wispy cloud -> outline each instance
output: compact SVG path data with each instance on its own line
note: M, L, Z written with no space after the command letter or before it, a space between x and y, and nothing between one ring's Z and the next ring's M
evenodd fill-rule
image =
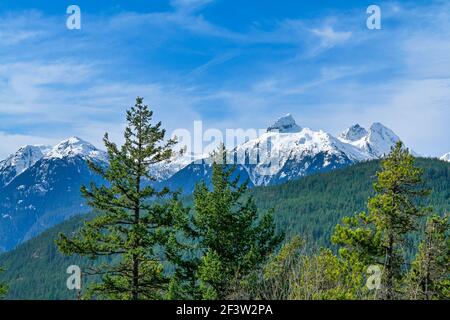
M156 116L169 130L192 125L193 120L204 119L206 126L221 128L246 127L263 128L280 115L289 112L296 116L301 125L337 132L357 121L366 125L379 120L391 127L419 153L437 155L450 151L447 139L450 130L444 121L449 118L450 41L450 6L442 2L433 2L418 9L402 3L382 3L383 31L370 31L365 28L366 11L339 11L326 15L305 18L283 17L262 23L254 23L238 31L224 26L203 14L203 10L216 4L212 0L173 0L171 10L156 12L124 12L107 16L84 15L82 32L72 33L61 27L61 18L34 11L10 13L0 18L0 158L24 143L53 142L71 135L78 135L99 145L104 131L109 131L119 140L123 126L123 113L137 95L144 96L155 111Z
M352 34L350 31L342 32L335 31L332 26L326 26L320 29L311 29L312 34L316 35L320 40L320 46L315 49L313 53L316 54L321 51L326 50L332 48L337 45L342 44L348 41Z
M172 5L177 11L190 12L196 11L208 4L210 4L215 0L171 0Z

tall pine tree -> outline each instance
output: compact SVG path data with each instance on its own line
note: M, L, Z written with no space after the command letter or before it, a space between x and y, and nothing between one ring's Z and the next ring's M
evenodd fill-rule
M258 216L256 205L252 197L245 195L247 184L239 184L239 176L231 178L237 166L227 164L227 154L223 144L216 153L213 165L212 186L211 191L205 182L197 185L194 192L194 205L193 226L199 241L199 245L204 254L199 265L198 274L203 299L222 299L228 297L232 292L232 285L239 285L240 281L262 265L282 240L282 236L276 235L272 212L268 212L261 217Z
M363 261L367 264L378 264L383 266L382 299L395 299L397 295L397 286L403 275L404 253L406 242L406 236L411 232L417 230L419 217L427 210L417 205L417 199L429 194L429 190L423 188L422 170L414 166L414 158L400 141L392 149L390 154L382 161L382 169L377 174L377 180L374 186L375 196L370 199L368 204L369 214L362 213L354 217L345 218L342 225L338 225L332 239L334 243L344 246L340 251L341 256L359 261Z
M407 295L410 299L419 300L446 299L450 298L450 239L449 235L450 227L448 215L441 217L437 215L432 215L427 221L423 240L419 246L419 250L410 270L407 281Z
M76 254L94 259L105 256L109 257L109 261L89 271L89 273L101 275L101 282L90 286L89 293L97 297L112 299L157 299L163 297L169 280L163 268L164 252L166 248L173 245L179 218L185 213L176 197L169 199L171 193L166 189L157 192L148 182L155 179L149 173L149 167L153 164L168 160L172 154L173 140L165 141L165 130L161 128L161 123L151 124L153 112L143 102L143 98L138 97L134 106L126 114L127 126L124 133L125 143L120 147L111 141L106 133L104 139L110 163L106 168L96 163L90 163L90 168L107 182L99 187L92 183L89 187L83 186L81 190L89 205L99 213L94 219L85 223L84 227L71 237L61 234L57 242L59 248L64 254L71 255Z

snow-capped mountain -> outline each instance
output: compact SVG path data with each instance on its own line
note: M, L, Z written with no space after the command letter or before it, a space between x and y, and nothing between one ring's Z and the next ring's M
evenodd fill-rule
M303 128L296 132L285 132L279 133L269 130L256 139L247 142L235 148L234 152L239 160L239 162L244 164L254 185L266 185L275 184L294 179L316 172L326 171L344 166L358 161L362 161L367 158L366 154L350 144L347 144L327 133L322 131L314 131L308 128Z
M396 144L400 139L393 131L380 123L373 123L368 131L358 125L355 125L343 132L339 137L342 142L350 144L356 147L361 151L366 153L368 159L373 159L382 157L390 152L392 146Z
M68 158L78 156L86 160L89 159L103 162L107 162L107 157L106 153L97 149L91 144L76 137L72 137L63 141L53 147L45 145L29 145L21 147L19 150L4 160L0 161L0 188L4 187L20 174L32 166L38 161L43 158L49 159L53 158L57 158L61 159L66 157Z
M0 162L0 188L6 185L14 179L18 175L33 165L47 153L51 148L50 146L38 145L29 145L20 148L19 150L4 160Z
M357 124L344 131L338 138L321 130L315 131L308 128L303 128L296 124L291 114L281 118L268 128L266 133L257 138L237 147L235 151L239 156L246 154L253 164L245 164L252 182L256 185L267 185L280 183L314 173L327 171L338 168L357 162L379 158L388 153L393 145L400 140L394 132L379 123L374 123L368 131ZM279 132L272 130L282 124Z
M441 157L440 160L441 160L445 161L450 162L450 152L446 154Z
M0 252L11 248L75 214L83 213L89 210L85 205L80 193L80 187L88 184L92 181L100 183L101 179L90 171L86 160L104 162L107 154L97 149L93 145L78 138L70 138L51 148L44 146L28 146L22 148L3 162L5 170L0 170L0 176L6 176L6 172L16 172L15 176L10 176L8 183L0 187Z
M98 161L107 162L107 155L105 151L101 151L88 142L85 141L77 137L72 137L59 143L44 154L44 158L49 159L60 159L67 158L80 157L86 160Z
M319 172L324 172L343 167L358 162L377 159L390 152L391 148L400 139L393 131L379 123L375 123L367 130L359 125L355 125L347 129L337 138L332 135L321 130L317 131L299 126L290 114L277 120L267 128L266 132L258 137L242 144L229 151L229 158L238 164L241 172L245 171L244 175L249 177L251 184L256 186L277 184ZM210 176L208 164L212 161L206 158L204 164L194 164L186 167L162 183L167 186L182 186L188 191L192 190L193 186L186 186L186 177L190 175L182 171L189 171L198 178L197 181ZM202 167L196 170L191 166ZM182 176L184 181L178 181Z
M367 130L359 125L360 124L356 124L347 129L339 135L339 138L344 141L353 142L357 141L367 136L368 134Z
M289 133L293 133L300 132L302 128L296 124L296 123L294 119L291 114L288 114L280 118L272 125L268 127L267 132Z
M100 184L105 182L90 170L86 160L107 164L107 154L80 138L72 137L52 147L44 146L25 146L0 163L0 251L9 249L75 214L85 213L89 210L80 194L80 187L93 182ZM273 122L262 135L237 146L228 152L228 156L237 164L236 176L238 173L242 181L250 180L249 186L272 185L296 179L318 172L324 172L350 165L357 162L381 158L400 139L394 132L379 123L375 123L367 130L358 125L352 126L337 137L321 130L317 131L297 125L293 117L289 114ZM183 153L177 153L168 161L159 163L150 168L150 173L158 180L151 183L158 187L181 188L184 193L191 193L196 183L203 180L209 183L212 175L211 157L199 156Z

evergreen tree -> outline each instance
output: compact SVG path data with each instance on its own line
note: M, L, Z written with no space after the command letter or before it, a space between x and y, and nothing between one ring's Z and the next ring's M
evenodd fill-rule
M407 234L416 230L418 217L422 216L425 210L417 205L418 198L428 195L430 191L422 187L422 170L414 166L414 158L405 147L399 141L392 149L390 154L381 163L382 170L377 173L377 180L374 186L375 196L370 199L368 205L369 214L361 213L355 217L345 218L342 225L337 226L332 239L334 243L344 246L339 253L345 258L362 261L368 264L379 264L384 266L383 271L382 298L395 300L397 292L396 286L403 275L402 267L404 263L404 247Z
M1 299L5 296L7 292L7 288L6 284L0 283L0 299ZM4 271L1 268L0 267L0 273Z
M169 280L163 269L164 253L169 247L173 247L179 219L185 212L177 199L166 189L159 191L154 189L148 182L156 179L149 174L149 166L170 159L175 141L171 140L165 141L165 130L161 128L161 122L154 125L151 122L153 113L143 102L143 98L138 97L134 106L126 114L127 126L124 133L125 143L119 148L105 133L104 141L110 162L106 168L96 163L89 163L92 170L104 178L107 183L101 186L93 184L89 187L83 186L81 190L89 206L98 211L98 215L87 223L72 237L61 234L57 241L60 251L68 255L76 254L94 259L105 256L110 257L110 261L88 271L91 274L101 275L101 282L90 286L89 293L100 298L117 299L162 299Z
M410 299L419 300L444 299L450 298L450 240L448 232L450 231L449 225L448 216L440 217L437 215L433 215L427 221L424 238L419 248L416 258L413 262L407 281L407 295Z
M194 205L193 226L199 241L199 245L204 254L199 265L198 274L203 299L222 299L232 294L232 286L239 286L240 282L261 266L266 259L282 241L282 235L276 235L272 212L268 212L259 218L255 202L252 197L245 195L247 188L247 183L239 185L239 176L231 178L236 166L227 164L227 154L223 144L215 154L215 159L213 164L212 185L212 190L209 190L205 182L197 185L194 192Z

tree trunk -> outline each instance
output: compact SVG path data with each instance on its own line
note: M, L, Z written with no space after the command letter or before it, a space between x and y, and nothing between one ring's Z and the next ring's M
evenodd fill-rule
M132 285L132 300L139 300L139 257L136 253L133 253L132 258L133 261L132 280L133 284ZM140 200L139 196L140 190L140 163L139 165L138 174L136 178L136 188L138 196L136 202L136 206L134 212L134 223L135 227L138 227L140 222ZM135 243L133 245L133 249L137 249L139 245L139 239L135 239Z
M394 237L392 233L393 232L390 232L389 237L389 242L387 250L387 255L386 272L387 276L386 283L386 299L388 300L392 300L393 298L393 253Z

